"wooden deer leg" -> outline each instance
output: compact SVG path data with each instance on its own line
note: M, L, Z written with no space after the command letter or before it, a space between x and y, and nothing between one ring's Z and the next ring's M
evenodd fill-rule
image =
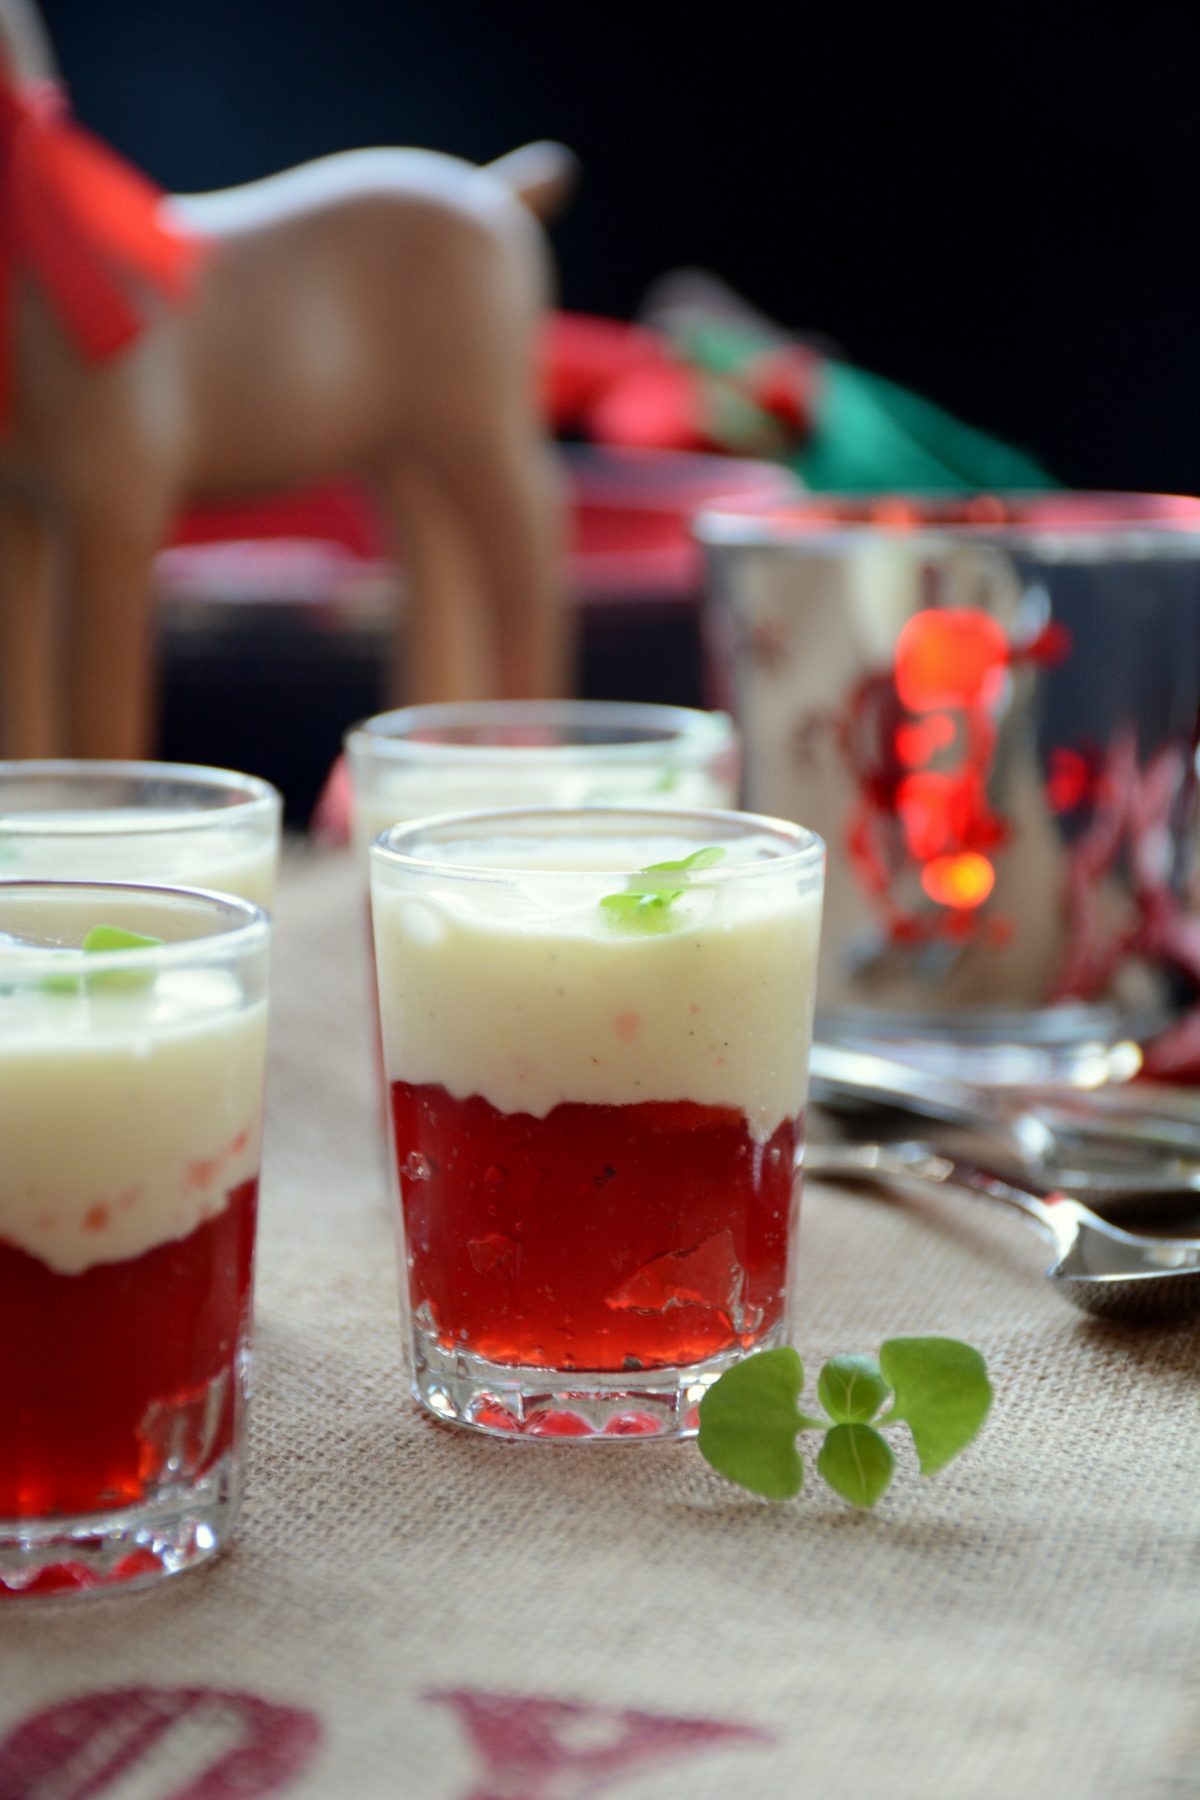
M400 518L408 577L408 596L399 685L409 702L455 699L555 697L569 691L568 624L558 580L560 520L556 469L537 443L527 439L490 437L466 444L442 463L427 461L419 471L405 462L383 472L382 483Z
M404 627L397 635L390 684L391 704L494 698L498 682L489 651L489 631L483 582L457 507L439 482L409 466L399 464L379 475L379 484L399 523L405 580Z
M530 432L490 436L467 446L444 469L445 491L463 521L467 542L483 584L496 691L502 698L555 697L572 691L572 626L562 576L562 512L558 469L550 454Z
M0 505L0 749L9 757L52 757L66 754L67 742L59 664L58 559L50 517L20 496L7 495Z
M396 697L415 702L502 697L556 696L567 691L566 625L556 579L558 522L554 471L502 469L483 460L469 475L461 463L452 474L398 463L380 481L400 523L407 590L406 616L393 681Z
M157 634L152 605L152 560L161 538L163 514L126 510L91 510L76 522L71 544L68 629L65 656L68 727L71 755L92 758L143 758L152 754L157 728Z

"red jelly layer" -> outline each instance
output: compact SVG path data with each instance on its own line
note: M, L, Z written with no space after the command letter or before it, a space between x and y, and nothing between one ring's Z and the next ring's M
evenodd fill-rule
M235 1355L249 1334L257 1181L249 1180L232 1191L223 1210L182 1239L162 1244L125 1261L96 1264L76 1275L62 1275L18 1248L0 1244L0 1519L112 1510L148 1498L168 1475L167 1460L174 1456L190 1478L211 1465L232 1446L240 1401Z
M740 1111L685 1102L618 1105L561 1104L542 1119L499 1111L479 1096L455 1100L440 1086L397 1083L390 1089L412 1309L443 1344L501 1364L597 1371L631 1371L693 1363L757 1341L782 1318L794 1213L794 1164L803 1126L787 1120L766 1144L755 1144Z

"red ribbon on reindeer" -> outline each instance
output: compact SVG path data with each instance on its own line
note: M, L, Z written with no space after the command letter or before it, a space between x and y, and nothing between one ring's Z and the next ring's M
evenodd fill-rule
M162 191L72 119L62 88L49 81L17 86L0 76L0 431L7 421L11 400L12 293L15 270L25 269L36 279L81 355L94 362L112 356L137 337L149 315L152 294L176 305L188 296L202 243L165 218Z

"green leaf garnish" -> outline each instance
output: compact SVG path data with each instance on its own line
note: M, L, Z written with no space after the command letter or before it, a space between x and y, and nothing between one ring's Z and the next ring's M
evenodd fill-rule
M891 1390L882 1376L878 1361L873 1357L844 1355L833 1358L825 1364L819 1379L818 1396L821 1404L832 1419L840 1423L866 1422L873 1419Z
M708 1391L699 1405L701 1453L717 1472L751 1491L773 1499L793 1498L802 1489L804 1468L794 1440L804 1421L796 1405L804 1382L802 1362L795 1349L785 1346L760 1353L728 1369Z
M896 1398L885 1423L903 1420L909 1426L924 1474L933 1474L945 1466L974 1439L987 1417L993 1394L982 1355L970 1346L955 1339L933 1337L889 1339L880 1349L880 1367Z
M867 1423L839 1423L827 1432L817 1459L818 1470L827 1483L841 1496L856 1507L872 1509L890 1485L895 1461L890 1445L877 1429Z
M100 924L91 928L83 939L81 947L84 952L105 952L158 947L164 942L160 938L139 934L114 926Z
M46 975L41 984L44 989L54 992L79 992L85 984L132 987L143 986L155 980L152 972L115 970L86 975ZM91 928L82 941L81 948L86 954L159 947L163 939L132 932L116 926L100 924Z
M836 1492L858 1508L873 1508L891 1484L895 1458L882 1429L903 1422L912 1434L923 1474L935 1473L968 1446L984 1423L993 1395L983 1357L971 1346L947 1337L888 1339L876 1359L866 1355L839 1355L825 1364L818 1381L818 1397L827 1417L814 1419L799 1408L804 1373L799 1356L790 1346L757 1353L731 1368L714 1383L700 1404L698 1445L703 1456L717 1472L750 1491L774 1499L794 1497L803 1486L803 1466L795 1440L801 1430L818 1429L824 1432L816 1469ZM877 1416L890 1397L893 1404L884 1417Z
M679 919L670 912L673 905L687 890L688 883L679 883L678 874L690 874L716 865L724 859L727 851L721 846L702 847L683 859L663 861L646 867L628 879L624 890L602 897L599 904L623 931L649 933L675 929Z

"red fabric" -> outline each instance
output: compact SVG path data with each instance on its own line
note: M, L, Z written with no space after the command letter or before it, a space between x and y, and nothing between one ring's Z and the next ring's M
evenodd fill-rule
M591 409L613 385L634 371L661 368L667 361L666 343L654 332L642 327L594 315L557 312L547 318L538 345L540 389L545 417L556 432L567 434L584 433Z
M114 355L138 335L147 319L129 277L139 278L173 304L186 297L201 249L200 242L168 225L162 217L162 191L71 119L62 91L49 82L18 88L0 76L0 427L6 421L11 400L12 286L15 268L28 269L64 325L75 347L91 362Z
M622 447L698 452L747 451L760 453L804 440L810 432L820 358L800 345L788 345L745 358L738 366L713 370L692 361L659 331L585 314L556 313L548 319L539 347L541 392L545 417L557 434L582 435L597 443Z
M195 503L176 520L169 541L173 546L279 539L305 539L337 544L359 559L373 561L390 555L394 547L386 520L378 504L362 483L344 478L289 492L254 496L250 498Z

